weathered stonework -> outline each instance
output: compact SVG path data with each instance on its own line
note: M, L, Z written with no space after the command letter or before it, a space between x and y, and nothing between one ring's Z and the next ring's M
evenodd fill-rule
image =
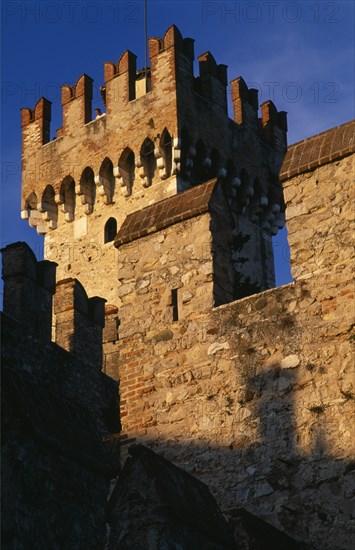
M103 300L88 299L84 290L77 281L69 280L57 284L56 302L60 297L61 307L57 307L57 324L53 342L51 339L52 317L52 296L55 291L55 265L47 261L37 262L33 253L25 243L16 243L3 249L4 312L1 316L2 440L1 457L2 469L2 545L4 549L21 548L103 548L106 540L106 524L105 511L110 482L119 469L119 461L109 456L102 439L110 441L110 434L120 429L117 383L102 372L102 328L104 316Z
M216 64L210 53L200 56L200 76L192 77L193 48L191 40L183 38L174 26L161 39L150 39L150 79L144 94L141 73L136 74L133 54L126 52L117 64L105 63L106 114L91 122L91 79L84 74L73 89L63 86L63 126L56 140L49 142L49 104L42 98L33 111L23 109L23 195L22 216L46 235L46 258L58 262L59 278L66 279L56 294L56 330L75 323L75 315L59 301L61 289L72 289L76 277L83 283L89 296L101 295L108 300L103 338L103 370L106 375L119 381L121 431L112 427L110 437L120 442L123 459L129 442L143 442L206 483L225 512L241 505L295 538L328 550L350 549L354 518L350 505L354 460L352 427L354 422L353 321L353 250L350 244L352 226L354 123L348 123L291 146L281 167L286 145L286 119L270 102L263 103L259 120L257 94L239 78L232 82L234 122L228 119L225 100L226 68ZM294 283L273 290L273 275L271 237L284 223L285 205ZM56 335L63 346L86 352ZM95 320L86 314L89 324Z
M90 295L97 292L97 279L101 280L100 291L110 303L119 304L117 289L117 258L106 232L107 224L113 217L118 229L128 215L212 178L219 178L238 226L252 246L247 251L248 261L251 249L262 251L263 257L254 253L254 265L239 261L240 250L236 250L235 269L247 282L243 295L250 294L249 277L254 277L254 284L261 290L274 286L274 276L271 237L284 225L284 205L278 174L286 148L286 113L278 113L271 101L262 104L259 120L257 90L249 90L241 77L232 81L232 97L234 108L234 122L228 117L226 97L227 75L226 66L217 64L209 51L199 57L199 77L193 75L194 48L192 39L183 39L178 29L172 25L162 39L154 38L149 39L150 64L147 93L135 95L135 83L142 80L142 73L135 70L135 55L126 51L117 63L104 63L105 86L103 92L107 112L91 120L92 102L92 80L86 75L81 76L74 87L62 86L63 125L54 140L50 141L50 102L42 97L33 109L22 109L23 149L22 216L41 233L45 233L45 257L58 263L58 278L77 277Z
M66 399L53 383L47 382L45 370L33 375L25 371L26 363L19 364L16 368L5 366L8 361L2 357L2 496L2 547L7 550L14 548L34 548L63 547L68 548L83 547L93 549L103 547L106 539L105 508L111 478L115 472L96 429L96 422L74 399ZM7 354L11 346L7 343Z
M119 366L122 400L121 404L123 433L143 441L207 483L225 511L239 503L295 536L319 546L327 533L330 548L334 548L335 539L341 548L339 529L345 546L348 535L346 530L350 517L345 498L351 491L351 476L347 471L353 455L351 429L354 410L353 370L350 329L354 311L349 302L353 286L342 273L334 280L328 279L324 298L319 296L310 282L291 285L264 294L257 300L253 297L217 309L211 314L197 314L188 321L157 327L144 335L138 333L120 341L121 356ZM333 313L332 324L327 319L327 296L335 290L340 277L344 277L344 294L336 300L337 315ZM337 487L334 494L332 482L335 478Z
M352 187L346 187L344 182L351 182L354 172L354 166L353 157L348 156L317 168L308 173L298 175L284 182L284 194L287 207L286 215L289 243L292 251L291 258L292 276L297 280L340 269L344 266L351 266L352 256L349 256L349 246L352 240L354 207L354 191Z
M118 253L128 272L122 282L120 339L117 344L120 356L118 372L121 396L122 442L143 441L207 483L225 511L239 503L300 539L313 543L316 547L347 548L353 519L348 504L352 495L351 475L354 452L351 426L354 420L354 380L352 342L354 292L352 279L354 258L350 238L353 193L351 182L353 157L346 156L284 181L294 283L211 310L211 256L199 253L202 232L208 236L208 216L204 214L126 244L117 237ZM181 296L179 320L172 322L170 288L178 288ZM192 251L200 258L194 261Z

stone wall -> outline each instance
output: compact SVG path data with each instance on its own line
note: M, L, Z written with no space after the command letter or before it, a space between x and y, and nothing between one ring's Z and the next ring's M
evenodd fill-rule
M297 538L329 550L349 549L354 518L348 501L353 495L350 478L354 468L351 430L354 420L354 387L351 352L354 290L351 282L353 261L350 233L353 126L347 124L290 147L282 171L294 283L229 303L237 295L228 288L232 241L240 223L252 229L257 246L243 248L249 258L244 275L251 276L249 294L257 291L256 284L263 280L262 289L273 284L271 237L283 225L285 204L278 177L286 142L286 117L270 102L263 103L259 119L257 95L241 78L232 81L233 122L226 113L226 71L208 52L199 57L200 73L195 79L192 71L193 51L191 39L183 39L175 27L169 28L163 39L150 38L151 90L135 98L136 72L134 55L126 51L117 64L106 62L104 95L107 113L91 121L91 79L84 74L73 87L62 86L63 125L54 141L49 141L50 106L43 98L33 109L23 109L23 193L22 216L41 233L46 233L46 258L58 262L59 278L79 278L90 296L98 294L108 299L104 336L104 374L119 381L122 457L129 441L144 442L208 484L224 511L241 505ZM204 191L218 176L227 200L225 227L222 218L214 219L210 203L199 210L185 203L185 216L175 204L168 223L157 225L155 205L162 214L178 193L188 202L190 187L200 183ZM100 404L102 373L96 372L78 393L100 418L105 414ZM105 242L105 225L111 216L117 220L118 237L132 229L131 238ZM86 377L68 368L75 382L64 387L70 398ZM21 346L17 359L38 353ZM72 316L61 310L64 328ZM116 400L112 400L106 410L110 416ZM146 137L153 149L142 150ZM132 166L127 159L132 152L136 158ZM234 257L236 265L244 258Z
M286 117L269 101L262 104L259 119L257 90L249 90L241 77L232 81L231 91L234 108L234 121L228 117L226 97L227 91L227 69L225 65L218 65L209 51L199 56L199 75L195 77L193 71L194 49L192 40L181 36L180 32L173 24L162 38L149 38L150 67L148 78L151 84L146 93L135 95L137 78L141 83L142 71L137 72L135 55L126 50L117 63L104 63L105 86L102 90L106 111L92 120L92 79L84 73L73 86L62 85L63 124L54 139L50 138L51 104L42 97L32 109L22 108L22 200L21 215L45 237L45 258L58 263L58 278L77 277L91 294L105 295L109 302L118 305L116 259L111 243L105 241L105 226L110 218L115 218L118 229L129 214L213 178L219 177L228 191L229 207L252 222L249 226L258 248L262 247L269 257L256 271L262 290L274 285L271 238L284 225L284 204L278 174L286 148Z
M55 284L55 264L45 260L38 263L28 244L19 242L8 246L2 250L4 289L4 314L1 325L2 337L1 357L3 365L28 373L48 384L67 399L73 401L81 407L94 419L102 435L106 435L119 429L117 383L102 372L102 334L105 315L104 300L96 297L89 299L80 283L72 279L68 279ZM56 327L52 336L52 295L55 291Z
M110 480L116 473L95 428L95 421L73 400L66 399L57 387L49 383L44 373L40 376L27 373L25 369L28 365L22 363L22 369L5 366L8 362L2 358L2 447L1 451L2 467L2 547L9 550L15 548L103 548L106 540L105 509Z
M354 190L350 185L354 171L354 163L352 155L325 165L307 173L303 173L292 178L284 181L284 194L287 207L286 213L289 244L291 248L291 267L293 277L297 280L335 270L335 271L350 267L349 246L352 239L354 204Z
M55 264L48 261L38 262L27 244L19 242L3 248L4 312L1 316L2 448L2 543L4 548L103 548L106 540L105 510L111 481L119 470L119 461L109 435L120 430L117 383L102 372L102 330L104 322L104 300L96 297L89 299L79 281L68 279L55 285ZM56 315L55 343L52 338L52 296L55 292ZM110 457L103 440L104 436L113 452Z
M190 319L154 329L144 335L138 332L120 341L120 375L124 436L137 437L207 483L224 510L241 504L296 537L333 549L345 547L349 533L346 528L351 517L346 501L351 495L349 465L353 456L351 427L354 420L354 391L350 328L353 320L351 302L352 285L347 276L340 272L335 279L310 281L294 284L218 308L211 314L196 314ZM342 293L333 303L332 322L328 321L329 294L335 291L341 277L343 281ZM318 286L325 283L328 287L319 295Z
M353 520L349 506L353 454L354 391L352 354L353 294L352 274L353 254L348 238L351 192L351 157L344 157L286 182L285 193L289 206L291 257L296 282L291 284L212 309L210 298L211 263L201 258L194 264L193 255L204 242L208 231L205 214L120 246L118 252L128 272L121 282L122 296L120 338L116 344L119 366L123 446L134 439L144 442L207 483L224 510L242 505L297 538L328 549L349 548L350 531ZM182 284L182 296L189 294L178 321L172 321L170 290ZM345 237L339 244L337 226ZM312 218L319 221L311 228Z

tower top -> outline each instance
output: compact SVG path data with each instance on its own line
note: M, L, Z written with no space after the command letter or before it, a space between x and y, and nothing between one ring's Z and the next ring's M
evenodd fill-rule
M134 211L217 176L238 187L241 183L249 189L258 188L259 198L280 205L282 198L277 186L277 176L286 148L286 113L279 113L271 100L262 104L260 118L257 90L249 89L241 76L231 81L231 94L235 120L228 118L227 95L227 66L217 63L210 51L199 55L199 75L193 76L194 40L183 37L177 26L171 25L162 37L151 37L148 41L150 69L137 70L135 54L127 49L116 62L104 62L104 85L100 88L106 112L96 111L96 119L92 115L92 96L93 80L84 73L73 85L62 85L63 122L54 139L50 139L51 102L42 97L33 108L22 108L22 124L23 146L22 216L41 233L56 229L61 221L70 222L93 213L99 200L106 205L117 204L122 215ZM60 204L63 216L57 213Z

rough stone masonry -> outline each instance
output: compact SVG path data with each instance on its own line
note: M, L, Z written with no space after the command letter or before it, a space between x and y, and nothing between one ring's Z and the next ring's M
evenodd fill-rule
M106 375L119 381L121 430L115 437L120 441L123 458L128 442L142 442L208 484L224 511L241 505L294 537L311 543L317 548L350 549L355 518L352 510L354 461L353 444L354 407L353 336L353 259L352 236L354 123L348 123L291 146L286 154L286 116L269 101L262 104L259 119L257 91L248 88L241 77L231 81L234 121L228 117L226 97L227 71L207 52L199 57L199 77L193 74L194 45L172 25L162 38L149 39L150 69L144 86L132 52L126 51L116 63L105 63L103 97L107 112L91 121L91 78L83 74L74 86L62 88L63 125L53 140L50 133L50 103L42 97L33 109L22 109L23 143L22 217L44 234L46 258L58 263L58 278L78 278L91 296L101 295L107 299L103 365ZM275 289L271 238L284 224L286 214L294 282Z

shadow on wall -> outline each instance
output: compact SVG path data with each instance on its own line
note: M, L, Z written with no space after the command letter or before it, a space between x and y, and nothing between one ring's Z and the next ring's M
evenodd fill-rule
M262 322L259 315L243 327L239 317L248 309L249 301L214 311L209 324L216 331L219 322L232 345L230 361L215 355L215 362L209 359L210 376L201 376L207 362L198 363L201 352L195 354L190 379L179 381L168 353L154 365L155 391L164 387L161 366L168 375L167 387L182 386L180 402L172 391L163 407L157 396L149 396L156 423L151 425L149 436L140 437L140 441L206 483L225 512L242 506L298 539L329 550L351 550L351 512L349 504L353 491L351 476L355 469L344 443L354 397L340 385L341 371L335 387L330 354L325 368L321 362L301 364L294 350L300 349L305 333L319 327L321 317L305 284L300 290L304 312L297 323L292 315L283 316L278 304L288 305L295 297L295 285L278 290L270 301ZM9 475L5 475L10 505L4 508L13 523L7 537L20 537L17 526L26 521L20 536L44 536L35 520L40 515L45 529L55 537L58 528L63 538L62 547L81 529L88 541L95 522L102 538L106 535L104 511L109 490L109 478L100 479L96 493L97 469L92 469L92 441L105 470L105 457L101 461L102 436L119 431L117 382L100 371L101 354L91 352L85 362L81 361L84 351L81 347L66 350L50 341L50 330L34 333L36 316L43 321L47 316L50 329L55 265L48 262L38 262L22 242L7 248L4 277L7 282L7 305L12 307L2 325L3 339L2 359L5 366L17 372L8 404L8 438L4 449ZM101 348L102 339L92 335L102 332L103 304L96 298L88 299L82 288L73 279L66 279L57 288L63 333L70 335L77 319L75 312L81 313L83 341ZM268 359L253 346L267 337L269 349L275 348ZM278 337L283 339L289 354L279 359L276 352ZM255 312L264 309L267 299L262 295L255 303ZM66 438L70 450L80 454L62 457ZM147 393L137 397L136 406L147 405ZM212 362L220 378L211 378ZM80 495L80 518L74 512ZM195 325L192 338L197 341L199 328ZM343 327L342 342L350 337ZM63 483L70 475L76 484ZM313 325L304 324L308 316L312 317ZM16 390L18 406L14 406L13 394ZM37 548L48 548L48 544L37 543ZM20 292L25 280L27 293ZM144 345L149 354L149 342L146 338ZM329 338L329 324L323 333ZM308 395L303 392L305 385L310 390ZM58 416L62 422L56 432ZM91 466L83 469L83 460ZM329 388L329 395L322 394Z
M289 356L287 364L275 361L259 374L253 366L257 364L254 348L246 348L248 360L237 389L228 387L227 392L219 392L194 400L195 408L187 419L184 406L172 401L163 415L171 425L159 438L141 437L140 441L206 484L224 511L233 517L235 508L243 507L298 540L312 544L316 549L351 550L351 511L348 500L352 493L351 477L355 469L355 464L341 458L337 442L342 433L327 433L326 407L320 402L307 410L296 392L302 384L298 379L295 359ZM97 429L104 405L114 406L113 396L117 394L117 384L98 371L93 378L95 371L77 363L66 351L53 344L51 354L26 347L26 341L16 348L16 321L10 318L7 321L9 352L4 358L12 364L25 360L28 369L30 357L36 364L32 375L24 373L17 375L10 398L4 461L11 475L6 478L6 495L11 509L20 510L19 515L13 514L7 535L12 542L21 521L21 510L26 510L27 523L20 532L26 542L36 534L37 548L48 548L48 541L41 543L41 537L51 534L51 540L61 540L63 545L82 540L87 548L103 548L106 535L104 513L109 487L111 461L105 455ZM346 418L352 395L342 393L342 406ZM311 379L317 368L321 374L322 367L306 364ZM31 523L38 514L41 518L34 530ZM205 442L198 438L195 433L206 433ZM117 423L108 428L113 432L119 428ZM15 390L18 406L11 397ZM269 546L260 546L260 550L270 550ZM110 408L109 415L113 420L114 412ZM192 384L199 385L199 380L191 380ZM63 479L73 481L63 485ZM28 353L27 359L23 352L25 347ZM80 513L76 513L76 506L80 506Z
M192 436L175 435L173 427L168 429L170 436L165 439L162 435L155 439L140 437L142 443L205 483L225 513L233 517L233 509L242 507L298 540L310 544L316 549L349 550L353 547L351 529L352 515L350 501L353 491L352 477L355 471L355 463L342 458L336 440L343 435L337 431L335 435L328 433L325 418L326 405L320 403L305 410L304 403L297 403L297 376L294 369L287 369L274 362L265 373L246 376L245 384L239 391L239 404L227 397L222 415L215 414L213 403L219 395L206 396L203 409L198 411L200 400L190 418L182 420L184 427L183 432ZM354 396L343 395L344 415ZM205 441L195 438L193 433L203 432L207 434ZM177 417L177 409L172 402L170 414L172 420ZM259 403L253 410L249 403L256 397ZM317 367L308 364L309 371ZM219 440L224 439L223 443L213 443Z
M128 548L180 548L186 550L204 549L216 550L312 550L310 546L300 543L243 509L235 509L227 520L221 512L206 485L144 446L140 445L132 445L129 450L130 457L126 462L108 503L107 509L108 533L108 550Z
M273 238L254 222L250 220L246 216L234 211L228 198L228 192L223 185L217 183L209 202L209 210L211 215L210 228L212 239L213 271L213 283L214 305L219 306L263 291L292 281L290 270L290 254L287 239L287 233L285 228L278 234L277 239Z

